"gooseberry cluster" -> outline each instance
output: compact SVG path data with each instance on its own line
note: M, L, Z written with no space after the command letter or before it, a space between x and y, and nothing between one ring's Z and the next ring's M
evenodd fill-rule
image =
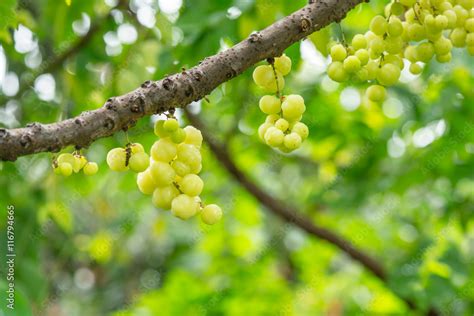
M260 139L268 145L272 147L277 148L283 152L288 153L300 147L302 142L308 137L309 131L307 126L301 122L302 116L306 109L303 97L299 95L295 94L284 96L280 96L280 92L285 86L284 76L290 72L292 63L290 58L283 54L282 56L269 60L270 65L263 65L256 67L253 73L254 82L259 86L268 91L275 93L277 95L264 95L259 102L259 107L261 111L267 115L265 122L259 126L258 132Z
M363 35L359 33L353 37L351 43L336 43L331 46L330 53L332 61L327 70L329 76L333 81L341 82L353 80L373 83L366 91L367 98L375 102L382 102L386 96L385 87L396 84L404 67L404 58L410 62L409 71L414 74L420 74L423 69L423 64L428 63L434 56L439 63L446 63L451 60L453 47L466 47L469 54L474 56L474 0L394 0L385 7L385 16L378 15L373 18L370 24L370 30Z
M111 170L120 172L130 170L137 173L141 172L147 169L149 165L150 161L148 154L145 152L144 148L141 144L137 143L129 143L123 148L119 147L113 149L108 152L106 161L108 165Z
M60 174L64 176L70 176L73 172L76 173L80 172L82 170L85 175L93 175L97 173L98 169L97 163L88 161L87 158L77 151L73 153L63 153L53 160L52 166L55 174Z
M214 204L204 205L199 197L204 187L203 181L198 175L202 167L202 159L200 149L203 139L200 131L192 126L180 128L177 120L172 117L165 120L160 120L155 123L154 132L160 138L151 146L151 159L147 159L148 164L140 164L141 168L137 178L137 184L139 189L143 194L152 195L152 202L156 207L166 210L171 210L172 214L181 219L186 220L200 213L203 223L211 225L219 221L222 216L222 211L220 207Z

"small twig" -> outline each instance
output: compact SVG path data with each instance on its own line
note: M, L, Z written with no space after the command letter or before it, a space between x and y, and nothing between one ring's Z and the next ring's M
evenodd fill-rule
M55 72L58 68L62 66L65 61L79 52L92 40L95 34L99 32L102 27L106 25L105 21L112 16L111 11L103 16L96 19L96 20L90 27L87 33L83 36L79 38L70 46L65 50L59 54L51 57L46 60L39 66L39 70L35 72L23 82L20 82L20 86L17 95L20 96L28 89L32 86L35 80L42 74L47 73L51 73ZM119 7L123 6L124 2L123 0L116 6Z
M270 58L266 60L270 63L270 64L272 68L276 84L276 94L279 99L281 96L279 85L278 79L278 75L275 68L274 62L274 58Z

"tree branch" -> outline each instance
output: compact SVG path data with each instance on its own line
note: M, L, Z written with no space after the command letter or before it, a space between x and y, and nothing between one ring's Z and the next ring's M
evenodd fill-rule
M26 128L10 129L0 129L0 160L9 160L14 161L17 157L35 153L48 151L55 152L67 146L87 147L93 141L133 126L138 119L144 116L162 112L175 107L184 107L192 101L200 99L221 84L240 74L253 65L262 60L280 55L287 47L331 23L345 17L346 13L360 3L369 0L321 0L310 4L273 24L260 32L253 33L247 39L216 55L207 58L190 70L175 74L155 82L146 81L141 87L127 94L111 98L100 109L82 113L80 116L52 124L45 125L37 123L29 124Z
M19 90L16 95L21 96L25 91L31 87L38 76L45 73L52 73L62 66L65 61L79 52L89 43L97 32L102 28L105 23L111 16L112 9L106 14L98 18L94 21L85 35L79 38L71 45L66 49L57 55L49 58L40 65L38 69L28 76L20 84ZM125 7L125 0L120 0L116 7L113 9L119 9Z
M386 273L381 265L373 258L367 254L353 246L349 241L322 227L315 225L312 220L303 216L298 210L287 205L282 201L277 200L258 186L243 173L236 165L232 159L225 145L221 144L211 134L196 115L192 115L189 111L185 111L190 123L201 131L204 139L217 159L234 178L251 194L271 211L286 221L292 223L310 234L327 241L336 246L360 263L381 280L386 281Z
M382 265L374 258L362 250L355 247L350 241L345 239L332 231L314 224L312 220L303 215L296 209L288 205L282 201L276 199L262 189L251 180L240 170L232 159L226 146L216 140L214 136L210 133L198 117L185 110L186 115L192 125L200 130L205 141L216 158L238 183L239 183L264 206L270 211L285 221L294 225L305 231L309 234L326 241L334 245L359 263L387 285L388 281L387 273ZM402 297L394 292L399 298L405 302L410 309L416 310L417 308L414 302L409 298ZM440 314L433 308L429 308L425 315L432 316L437 316Z

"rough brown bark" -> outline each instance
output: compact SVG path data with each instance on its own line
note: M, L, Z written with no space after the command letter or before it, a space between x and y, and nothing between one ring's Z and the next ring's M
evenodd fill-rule
M183 107L191 102L202 98L218 86L236 76L261 60L280 55L288 47L311 33L345 17L346 13L364 0L319 0L276 22L262 31L251 34L248 38L229 49L211 57L205 58L198 66L155 82L146 81L137 89L124 95L111 98L99 109L83 113L77 117L51 124L32 123L23 128L13 129L0 129L0 160L15 161L17 157L40 152L55 152L67 146L87 147L90 143L100 138L109 136L119 131L133 126L138 119L146 115L163 112L174 107Z

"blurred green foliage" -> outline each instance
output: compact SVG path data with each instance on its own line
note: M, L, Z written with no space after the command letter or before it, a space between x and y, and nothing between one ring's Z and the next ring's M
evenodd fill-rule
M310 128L310 139L294 155L282 155L259 143L256 131L263 117L256 104L262 93L251 81L251 70L216 89L202 105L201 116L215 135L227 144L239 166L273 196L295 206L315 222L337 232L377 258L389 271L388 287L334 247L276 219L230 177L206 147L203 151L204 200L220 204L226 213L222 222L210 228L195 220L183 222L152 206L151 199L137 190L133 173L120 174L108 171L104 160L108 149L126 144L124 133L95 142L85 152L89 159L100 163L100 172L92 178L79 174L66 178L52 174L50 153L20 158L16 163L0 162L0 239L3 259L7 204L16 206L16 314L6 310L2 295L0 315L406 315L408 309L396 294L413 299L420 307L434 306L447 315L473 315L474 307L474 59L459 49L449 65L428 64L422 76L389 89L390 100L381 106L361 101L356 108L347 110L348 87L361 94L365 86L342 86L329 81L319 65L326 62L327 43L342 36L339 28L332 25L287 49L294 66L284 91L303 94L308 108L303 120ZM33 89L10 99L17 122L8 127L18 127L33 121L48 123L99 107L107 98L130 91L146 80L154 80L192 66L303 6L306 1L262 0L188 1L176 13L168 14L156 8L156 27L148 28L139 23L133 13L115 11L114 17L106 18L91 41L54 74L56 89L54 101L41 101ZM25 66L25 55L16 52L11 32L21 23L34 33L45 63L78 40L71 26L86 13L92 21L105 16L110 9L104 1L53 0L23 1L0 1L0 39L10 71L25 79L32 70ZM346 38L367 29L371 16L382 11L385 1L373 0L354 9L341 24ZM104 38L124 23L132 24L138 34L136 42L122 45L121 54L108 56ZM144 118L127 135L149 148L155 139L150 118ZM0 92L0 109L6 109L7 99ZM0 287L5 294L6 284L3 272ZM429 143L419 147L420 139ZM2 272L7 268L2 260Z

